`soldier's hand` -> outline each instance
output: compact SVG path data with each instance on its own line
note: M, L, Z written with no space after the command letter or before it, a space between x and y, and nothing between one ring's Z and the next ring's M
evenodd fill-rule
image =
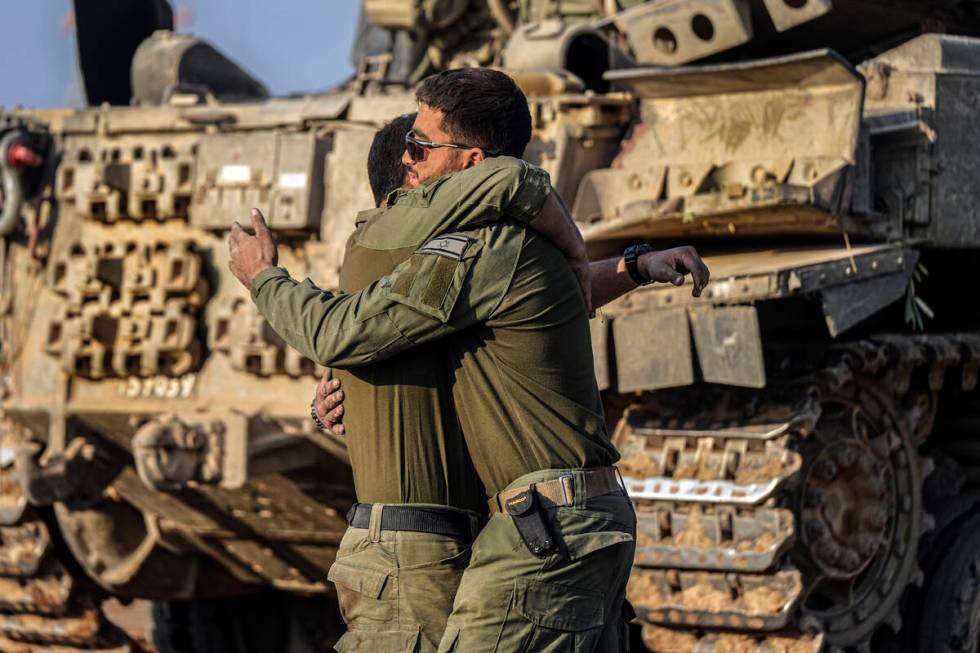
M262 271L277 264L278 260L278 254L275 240L261 213L258 209L252 208L251 213L251 220L254 236L248 235L237 221L232 226L229 239L229 248L230 254L229 267L232 272L246 288L251 289L254 278Z
M694 247L685 246L666 250L646 253L640 256L637 261L637 265L641 273L655 282L670 283L676 286L683 285L685 276L690 274L693 282L692 296L699 297L710 279L710 272Z
M339 379L330 379L330 371L326 370L323 374L318 384L313 402L313 406L317 416L327 429L335 435L343 435L345 431L343 421L344 409L343 402L345 397Z

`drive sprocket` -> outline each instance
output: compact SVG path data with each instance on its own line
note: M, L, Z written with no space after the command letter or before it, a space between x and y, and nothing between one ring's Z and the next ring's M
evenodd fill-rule
M918 456L909 423L894 396L878 380L856 375L851 381L821 397L822 414L810 438L795 443L804 460L795 513L800 517L799 537L791 557L803 573L807 589L800 606L803 625L822 630L833 652L870 651L874 634L884 623L896 634L901 626L901 597L910 584L921 585L922 575L917 562L918 541L932 523L922 508L923 473L929 464Z

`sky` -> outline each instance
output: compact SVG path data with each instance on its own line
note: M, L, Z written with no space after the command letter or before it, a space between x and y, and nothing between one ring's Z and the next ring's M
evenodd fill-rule
M275 95L323 89L343 80L353 72L349 54L360 4L359 0L171 0L178 24L177 31L202 37L265 84ZM0 31L4 44L4 54L0 63L0 106L51 107L84 105L84 97L76 67L71 0L0 0Z

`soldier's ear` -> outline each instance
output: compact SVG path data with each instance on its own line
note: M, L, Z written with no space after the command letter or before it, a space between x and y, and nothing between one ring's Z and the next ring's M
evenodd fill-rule
M486 159L484 151L480 148L470 148L464 152L465 158L465 167L468 168L476 165Z

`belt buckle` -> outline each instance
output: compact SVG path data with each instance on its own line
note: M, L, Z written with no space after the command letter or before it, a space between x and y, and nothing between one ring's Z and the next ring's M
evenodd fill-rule
M558 477L558 478L562 491L565 506L572 505L574 497L574 478L572 474L564 474Z

